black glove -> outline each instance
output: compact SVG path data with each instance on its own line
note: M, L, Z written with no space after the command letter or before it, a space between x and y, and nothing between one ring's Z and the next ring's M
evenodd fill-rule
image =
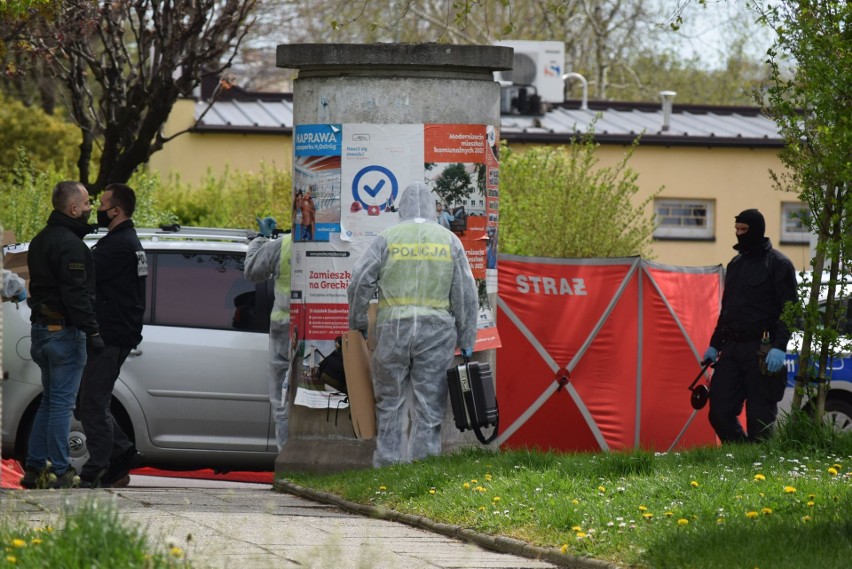
M87 336L87 345L88 351L94 354L98 354L102 352L105 348L105 344L100 334L96 333L91 335Z

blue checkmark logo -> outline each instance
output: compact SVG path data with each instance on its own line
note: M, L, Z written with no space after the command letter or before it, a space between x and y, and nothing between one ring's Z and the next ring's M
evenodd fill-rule
M365 209L371 206L379 206L383 211L388 200L387 198L380 199L376 199L385 187L390 186L390 198L392 203L397 202L398 192L398 182L392 171L382 166L375 165L365 167L358 172L354 178L352 184L352 190L353 200L359 202ZM368 204L362 197L362 192L372 198Z

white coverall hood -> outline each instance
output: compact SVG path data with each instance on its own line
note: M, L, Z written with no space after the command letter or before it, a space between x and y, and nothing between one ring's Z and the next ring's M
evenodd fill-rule
M408 221L416 219L424 219L431 222L436 222L436 208L434 200L430 191L424 182L413 182L406 187L400 199L399 208L399 216L401 221Z

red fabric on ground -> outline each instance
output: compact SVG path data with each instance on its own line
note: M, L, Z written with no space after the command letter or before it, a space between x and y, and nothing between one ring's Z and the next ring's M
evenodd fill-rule
M0 488L18 489L22 489L22 487L19 483L20 479L23 475L23 471L19 465L18 462L12 459L3 459L0 468Z
M170 471L146 467L133 470L131 474L150 476L218 480L266 484L272 484L274 476L274 472L231 472L224 474L216 473L211 469L206 469L191 471Z

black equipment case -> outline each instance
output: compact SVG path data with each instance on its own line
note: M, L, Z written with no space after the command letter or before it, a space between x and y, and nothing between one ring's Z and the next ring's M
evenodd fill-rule
M499 414L490 367L489 363L465 361L464 363L448 370L447 375L450 399L456 427L461 431L472 429L482 444L488 444L496 438L498 432ZM486 439L482 433L480 428L494 426L492 434Z

